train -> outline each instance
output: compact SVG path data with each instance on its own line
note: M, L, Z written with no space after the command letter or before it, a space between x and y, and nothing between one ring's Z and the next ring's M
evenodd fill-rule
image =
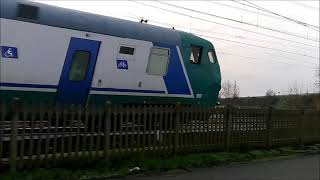
M215 48L211 42L191 33L180 31L173 28L164 28L144 23L136 22L53 6L25 0L1 0L1 17L0 97L2 102L17 99L24 102L40 102L50 104L69 104L85 106L89 104L103 104L107 103L116 104L184 104L217 105L218 97L221 86L221 74Z

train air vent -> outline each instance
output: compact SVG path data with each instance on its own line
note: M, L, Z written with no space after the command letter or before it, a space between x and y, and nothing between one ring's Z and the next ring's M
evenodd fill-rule
M30 5L22 4L18 4L18 13L17 15L18 17L27 19L36 20L38 19L38 15L39 7L34 6Z

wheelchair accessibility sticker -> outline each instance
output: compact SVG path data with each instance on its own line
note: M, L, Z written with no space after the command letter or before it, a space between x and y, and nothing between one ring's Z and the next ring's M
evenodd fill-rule
M15 47L1 46L1 53L2 57L6 58L10 58L17 59L18 57L18 49Z

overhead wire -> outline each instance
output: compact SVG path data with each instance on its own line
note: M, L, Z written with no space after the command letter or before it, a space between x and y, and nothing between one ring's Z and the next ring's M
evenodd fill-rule
M263 16L272 18L276 19L280 19L279 18L269 14L257 11L255 11L248 9L243 8L230 5L221 3L216 1L207 1L212 4L216 4L222 6L231 8L236 9L247 12L254 14L258 14Z
M256 47L268 49L282 52L295 54L297 55L304 56L312 58L317 59L317 57L310 56L303 54L291 52L277 49L268 47L260 46L246 43L238 42L224 39L210 36L206 36L206 37L213 38L217 39L231 42L244 44L245 45L254 46ZM200 35L199 33L198 35ZM203 36L202 34L201 36Z
M319 8L311 6L301 3L293 1L291 1L289 2L300 6L303 7L314 10L315 11L319 12L320 10Z
M302 61L302 63L304 63L308 65L315 66L317 66L317 64L311 63L313 62L303 60L299 60L291 58L277 54L272 53L260 50L262 51L258 53L260 54L261 53L270 55L273 57L268 60L272 61L275 59L273 58L282 59L286 60L286 62L293 62L298 63L296 62ZM251 47L239 45L235 46L231 44L233 43L227 42L218 42L221 43L231 45L231 47L244 48L246 50L251 49L252 51L253 49L256 54L258 50L253 47Z
M288 20L304 26L308 27L312 26L310 27L318 28L313 30L319 30L319 27L308 23L297 20L286 16L282 15L278 13L276 13L270 10L264 8L258 5L256 5L256 4L246 0L242 0L244 1L256 7L257 7L257 9L261 10L268 13L275 15ZM234 1L236 0L232 0Z
M242 0L258 8L268 12L279 16L290 20L291 19L293 21L297 21L295 22L304 26L315 27L317 32L319 33L319 27L317 26L311 25L307 23L296 20L295 20L291 18L286 17L277 13L275 13L271 11L261 7L262 6L259 6L254 3L250 2L247 0ZM318 58L319 63L318 65L318 69L320 69L320 58ZM320 9L318 8L317 7L318 15L319 16ZM319 85L319 89L320 91L320 87ZM231 0L234 1L236 0ZM304 5L303 3L302 5ZM320 80L320 77L319 78Z
M198 32L210 34L214 35L216 34L220 34L222 35L231 37L240 39L244 39L252 41L266 43L264 42L271 43L273 42L271 41L264 40L260 40L244 37L246 36L236 36L231 34L216 32L212 32L206 31L199 29L195 28L191 28L179 25L174 25L176 24L167 23L153 20L149 20L151 21L161 25L169 26L170 25L172 27L180 27L187 30L187 29L191 29L196 31ZM301 48L301 46L299 45L290 45L286 44L286 46L298 47ZM308 47L303 47L306 48ZM311 51L310 49L309 51Z
M133 2L147 6L163 10L169 12L181 15L195 19L201 20L207 22L214 23L212 24L217 24L222 26L229 27L235 29L241 30L253 33L262 35L279 39L289 42L293 42L297 44L303 44L307 46L316 47L318 46L315 46L299 42L283 38L270 35L271 34L266 34L253 31L247 30L248 29L239 28L232 26L221 23L216 22L201 18L197 17L187 14L174 11L159 7L151 5L148 4L135 1L133 1ZM318 42L320 41L314 40L312 40ZM315 59L317 58L313 57L311 58L315 58ZM312 69L314 68L310 67L308 68L312 68ZM320 67L320 62L319 65ZM303 56L305 56L304 54ZM318 57L317 59L319 59Z
M251 23L238 20L237 20L230 18L224 17L209 13L200 11L193 9L188 8L186 7L180 6L173 4L161 1L155 0L157 2L161 4L162 4L173 7L190 11L214 17L230 21L234 22L251 26L258 28L260 28L271 31L283 34L290 36L291 36L303 39L312 41L319 42L318 40L310 39L301 35L287 32L279 30L264 26L260 25L253 24Z
M267 14L266 12L262 11L254 11L252 10L239 7L226 4L220 3L221 2L212 1L208 1L209 3L227 7L240 10L248 13L255 14L260 15L258 16L263 16L279 20L284 21L290 21L286 19L285 19L269 13ZM316 30L318 29L313 29ZM290 22L292 22L291 20ZM294 21L293 23L295 23Z
M287 60L292 60L289 62L298 62L296 61L298 60L287 57L283 56L270 53L266 52L263 53L271 55L274 57L278 57L283 58ZM170 26L174 24L172 24L166 23L153 20L148 19L149 22L154 22L154 23L166 26L170 25ZM306 63L308 63L308 65L312 65L316 66L316 64L314 64L309 61L308 62L304 61ZM133 17L131 16L126 16L133 19L135 19L139 17L137 16ZM285 62L284 62L280 62L283 64L290 64ZM187 29L188 28L181 26L177 26L180 27ZM197 34L195 35L204 36L201 34ZM274 61L276 62L278 62L279 64L279 61ZM307 65L303 64L301 64L305 66ZM236 46L239 47L239 46L240 45ZM307 66L310 67L312 66ZM194 30L193 28L192 30ZM247 46L246 48L248 48ZM271 60L273 61L275 60ZM300 65L299 63L298 65Z
M241 38L248 40L248 38L240 36L238 37L230 34L222 33L211 32L205 31L195 28L191 28L179 25L178 26L173 24L162 22L153 20L149 20L151 21L161 25L169 26L180 27L186 30L189 29L191 29L201 33L212 34L212 35L216 34L220 34L231 37L238 38L240 39ZM270 43L270 41L263 40L251 39L249 37L249 40L258 42L262 42L264 43L266 42ZM295 46L293 45L291 46L297 47L299 46ZM287 44L286 46L288 46Z
M212 34L212 35L216 33L214 31L214 33L206 31L201 30L196 28L191 28L179 25L172 24L170 23L162 22L154 20L147 19L150 21L148 22L153 22L157 24L171 27L179 27L186 30L189 29L190 29L203 33ZM238 37L230 34L222 33L217 33L215 34L220 34L228 36L237 38ZM259 40L251 39L252 41L263 42L269 42L271 41ZM133 17L131 16L126 16L134 19L139 18L138 16ZM243 38L246 39L248 38ZM298 54L301 55L303 54ZM286 58L288 58L287 56Z
M313 45L300 42L275 36L269 34L263 33L258 32L233 26L217 22L202 18L198 17L183 13L167 9L152 5L141 2L140 1L130 0L131 1L136 3L139 4L150 7L158 9L176 14L177 14L191 18L196 19L214 24L215 24L239 30L249 32L255 34L261 35L285 41L290 42L297 44L299 44L307 46L314 47L318 48L320 46L315 46Z
M239 54L230 53L222 51L217 52L219 55L219 53L222 54L233 56L239 57L247 60L248 59L264 60L266 59L252 57L248 56L239 55ZM290 65L297 65L301 66L300 64L294 64L282 62L277 61L273 61L273 63L279 64ZM316 67L305 65L301 65L304 67L311 69L313 69ZM259 61L252 61L255 62L259 63L263 63L265 62ZM267 63L271 64L270 62Z
M273 56L271 57L279 57L286 60L287 61L294 62L298 62L299 60L291 58L284 56L280 56L282 55L275 54L268 52L263 51L264 54L268 54ZM249 46L247 45L252 46L246 43L239 42L241 45L237 45L237 47L242 47L246 49L251 49L253 48L245 47L243 46ZM222 43L238 43L238 42L229 40L221 38L220 38L217 40L221 40L226 41ZM196 35L207 38L218 39L216 37L208 36L201 34L195 33L195 35ZM318 64L315 64L309 61L301 60L302 61L304 62L302 63L308 63L306 64L315 66ZM261 46L251 45L255 48L262 48ZM269 48L267 47L263 47L263 48ZM270 61L274 61L273 59ZM279 52L284 52L282 51L281 51ZM315 59L317 59L316 56Z
M254 4L248 1L242 0L248 3L250 4L248 4L238 1L234 0L230 0L232 1L239 4L249 7L253 8L254 9L260 10L260 11L269 13L279 17L284 18L284 17L279 16L277 13L274 13L268 10ZM313 29L315 30L319 31L317 30L320 28L316 26L315 27L319 28L317 29ZM287 17L286 18L290 18L288 17ZM288 20L290 19L286 19ZM291 19L290 21L292 21Z
M202 36L204 37L211 38L219 40L226 41L230 42L237 43L250 46L258 47L260 48L272 50L286 53L298 55L306 57L315 59L319 59L319 57L316 57L303 54L287 51L279 49L267 47L253 44L245 43L237 41L224 39L222 38L218 38L218 37L203 35L199 34L197 34Z

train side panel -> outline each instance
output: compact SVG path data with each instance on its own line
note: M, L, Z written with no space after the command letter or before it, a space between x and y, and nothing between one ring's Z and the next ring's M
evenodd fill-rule
M1 92L4 98L20 97L21 99L55 101L56 94L69 45L71 37L81 38L91 40L100 41L101 43L93 78L92 83L91 95L89 99L92 102L98 101L127 102L135 102L140 103L145 101L154 102L167 102L190 101L193 97L191 86L184 67L180 54L180 49L176 46L170 46L144 41L98 34L31 23L1 18L1 46L8 46L17 48L18 57L14 59L1 56ZM146 72L150 52L150 48L156 45L161 48L169 48L171 53L176 56L170 56L168 72L171 72L164 77L160 76L148 75ZM134 58L130 59L126 59L119 54L119 50L120 46L127 46L135 48ZM128 68L123 70L118 68L117 60L126 60ZM173 86L182 87L189 90L183 92L169 90L171 89L178 89ZM182 79L177 79L178 74ZM115 97L110 95L118 95Z

